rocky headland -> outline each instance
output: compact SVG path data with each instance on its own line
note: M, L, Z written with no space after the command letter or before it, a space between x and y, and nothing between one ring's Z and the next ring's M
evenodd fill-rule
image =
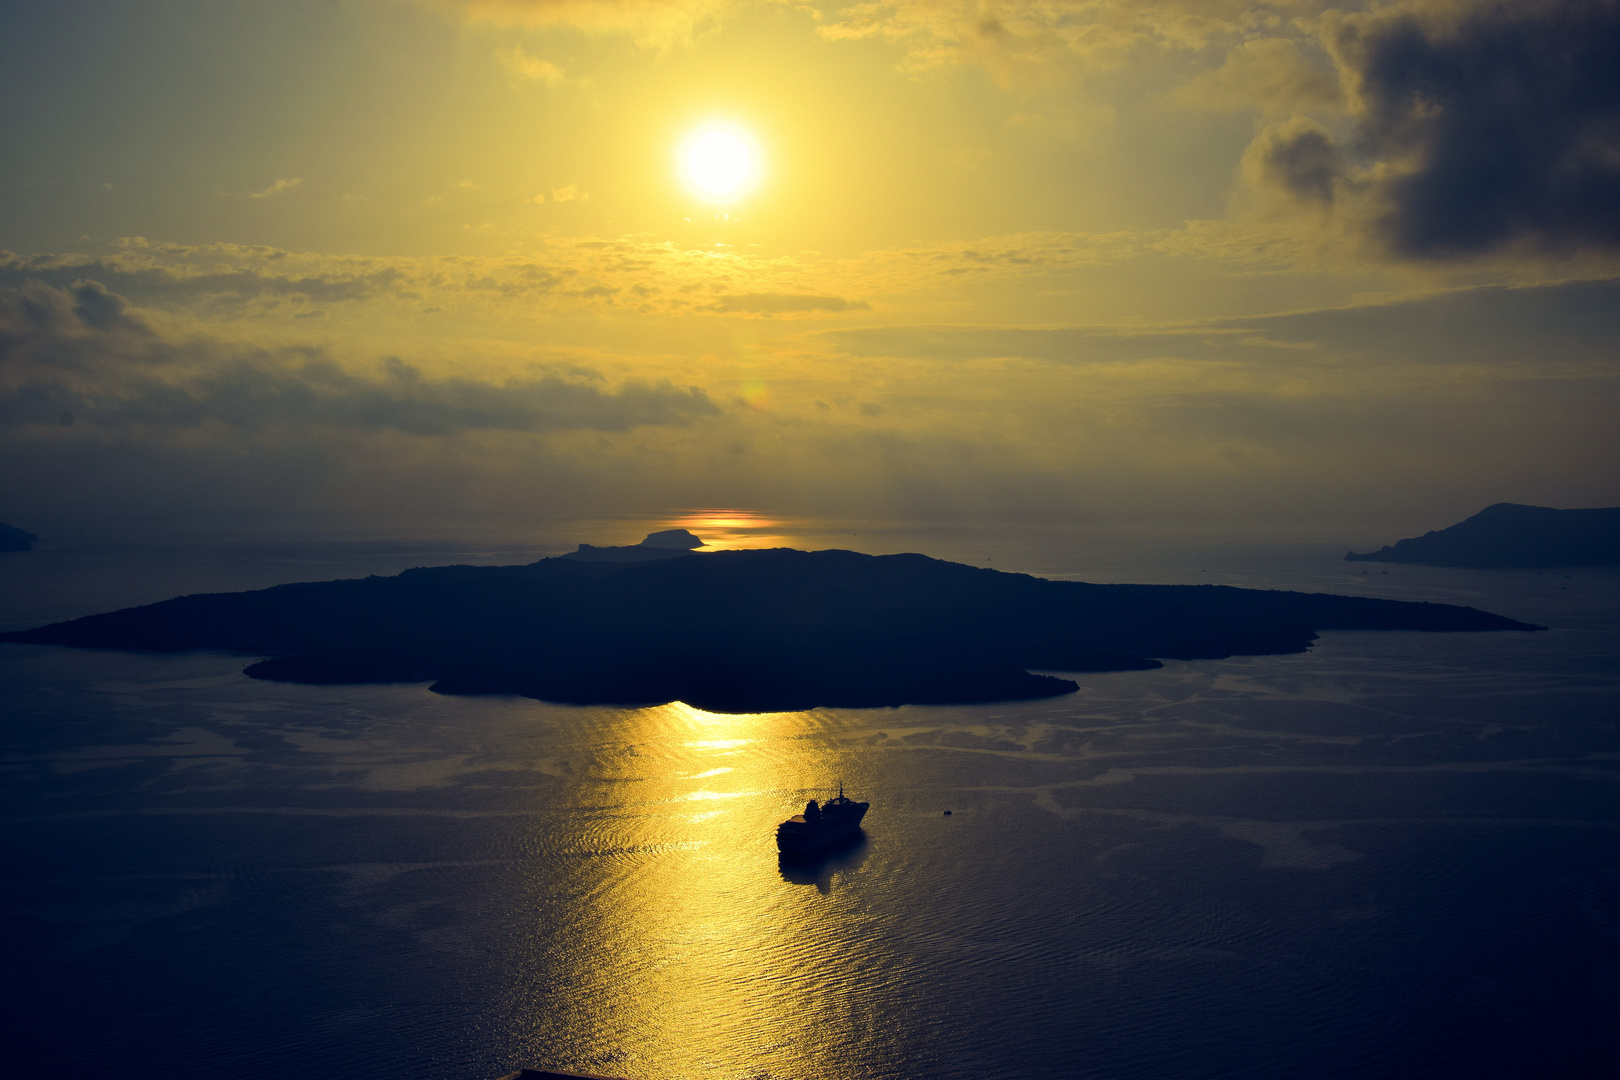
M1466 568L1542 568L1584 565L1620 565L1620 507L1565 510L1499 502L1457 524L1363 554L1346 553L1345 560L1417 564Z

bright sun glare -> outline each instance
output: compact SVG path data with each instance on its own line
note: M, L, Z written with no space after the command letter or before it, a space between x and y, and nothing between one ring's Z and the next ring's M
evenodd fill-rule
M760 157L755 143L747 133L731 125L713 124L696 130L684 140L679 151L680 170L685 183L702 198L717 203L729 202L745 194L756 182L760 173Z

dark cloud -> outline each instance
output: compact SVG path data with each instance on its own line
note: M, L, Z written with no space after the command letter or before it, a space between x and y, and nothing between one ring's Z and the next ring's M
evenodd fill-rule
M361 300L404 289L404 274L394 268L294 276L267 273L249 268L197 272L167 267L127 265L118 260L69 255L29 258L0 250L0 288L19 288L32 281L61 288L86 279L107 283L120 294L147 303L228 299L241 301L264 298L297 298L325 304Z
M316 428L398 432L435 437L479 430L531 432L577 429L620 431L642 426L682 426L720 411L701 389L632 379L610 392L591 381L551 374L496 383L460 378L432 379L394 357L385 362L376 378L352 373L316 349L254 350L215 341L166 342L130 314L127 301L94 282L82 282L65 291L37 283L0 293L0 427L62 425L64 415L94 428L195 428L210 424L251 431Z
M1455 20L1439 20L1410 11L1345 20L1329 41L1358 92L1363 109L1352 148L1367 164L1389 168L1389 178L1372 181L1385 206L1378 227L1393 250L1408 257L1452 257L1488 251L1519 241L1550 249L1620 248L1620 0L1500 0L1463 6ZM1317 174L1307 167L1300 180L1309 190Z
M1336 187L1344 171L1343 156L1325 129L1315 123L1297 123L1267 131L1258 142L1259 162L1267 180L1299 198L1330 205L1335 199Z
M781 314L817 311L838 312L854 310L869 310L869 305L863 301L853 301L840 297L777 293L752 293L722 296L709 310L725 313Z
M88 328L96 330L108 330L118 328L135 328L137 324L128 314L130 303L123 297L109 291L98 281L81 281L74 284L70 290L74 305L72 311Z
M525 264L516 269L516 279L499 280L492 275L466 279L464 286L467 290L495 292L507 297L514 297L537 293L550 293L564 278L558 274L533 264Z
M237 360L213 370L172 381L146 377L86 388L65 380L32 379L0 395L0 426L59 423L64 414L96 427L156 426L181 429L212 423L249 430L312 427L369 430L389 429L415 435L439 436L481 430L528 432L573 429L620 431L645 425L679 426L720 411L700 389L631 380L613 392L556 377L492 384L460 379L428 380L372 380L351 375L328 361L309 361L294 368Z
M68 288L57 289L39 282L30 282L20 288L0 289L0 343L18 342L36 335L48 335L91 330L148 332L144 323L129 313L130 303L97 281L75 281Z
M116 356L126 363L153 360L156 338L144 321L130 311L128 301L97 282L78 281L61 290L34 281L14 289L0 289L0 375L0 387L12 382L26 365L43 365L62 370L85 369Z

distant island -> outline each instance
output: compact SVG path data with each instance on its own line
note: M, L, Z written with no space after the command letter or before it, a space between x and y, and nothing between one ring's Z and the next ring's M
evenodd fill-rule
M1323 629L1457 631L1544 629L1466 607L1214 586L1101 585L1041 579L906 554L875 557L848 551L748 550L704 553L671 548L675 557L629 560L565 556L520 566L420 568L396 576L286 585L245 593L195 595L0 636L3 641L156 651L205 649L268 657L244 669L254 678L309 684L429 681L444 694L516 694L559 703L631 705L676 701L719 713L967 703L1052 697L1078 689L1072 680L1033 671L1090 672L1152 669L1166 660L1303 652Z
M581 543L576 551L560 557L580 561L617 562L636 562L679 557L705 545L704 541L686 529L671 529L650 534L637 545L602 547Z
M0 523L0 552L30 551L34 543L39 541L39 537L34 534L8 524Z
M1584 565L1620 565L1620 507L1564 510L1500 502L1451 527L1401 541L1368 554L1346 553L1346 560L1472 568L1533 568Z

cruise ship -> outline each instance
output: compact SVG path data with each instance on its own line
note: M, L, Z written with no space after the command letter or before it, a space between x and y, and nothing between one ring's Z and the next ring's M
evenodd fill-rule
M790 818L780 824L777 831L777 844L780 851L786 853L811 851L848 836L857 830L870 804L847 799L841 784L838 796L820 805L813 799L808 802L803 813Z

